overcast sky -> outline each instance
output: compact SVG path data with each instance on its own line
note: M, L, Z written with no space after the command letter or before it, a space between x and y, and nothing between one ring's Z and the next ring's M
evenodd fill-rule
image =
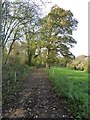
M73 34L73 36L77 42L77 43L74 48L71 49L72 53L76 56L81 55L88 55L88 0L51 0L52 2L52 4L48 5L47 6L45 10L44 11L45 14L49 12L52 5L56 4L62 8L66 9L67 10L72 10L70 11L74 14L74 18L75 18L77 19L79 23L78 22L77 32L76 30Z

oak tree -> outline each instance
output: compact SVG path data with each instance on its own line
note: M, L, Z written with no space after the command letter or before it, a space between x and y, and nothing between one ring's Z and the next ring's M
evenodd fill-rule
M72 37L74 29L75 30L76 30L78 21L73 17L73 13L69 10L65 10L61 8L56 5L52 7L50 12L49 12L47 16L45 16L42 20L42 27L40 28L41 34L41 39L42 39L46 42L47 56L46 55L47 63L47 67L49 64L50 66L49 61L50 52L55 51L57 57L58 54L64 56L66 58L74 58L74 55L70 52L70 48L73 47L74 44L76 44L76 42L74 38Z

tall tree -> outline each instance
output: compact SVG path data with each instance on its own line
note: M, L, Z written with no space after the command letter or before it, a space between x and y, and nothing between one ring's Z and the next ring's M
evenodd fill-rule
M12 2L11 2L8 0L2 3L3 17L2 17L3 19L2 23L3 27L3 38L2 42L3 54L4 52L4 51L6 47L6 46L8 43L9 42L11 43L10 47L8 51L8 55L9 57L10 51L11 53L12 47L13 45L16 40L21 40L25 38L25 34L26 36L28 31L29 34L31 32L29 28L33 25L31 24L35 24L37 21L39 17L39 12L37 11L40 11L40 7L36 4L38 3L32 0L33 1L26 0L28 1L16 0ZM6 64L8 57L6 58L4 64ZM24 32L25 27L26 27L26 31ZM41 0L41 4L42 2L42 0Z
M41 28L40 29L41 35L41 39L43 38L46 43L47 55L46 57L47 61L47 66L49 66L49 60L50 52L55 51L56 51L56 53L65 57L66 58L74 58L74 55L70 52L70 48L73 47L74 44L76 44L76 42L72 36L74 30L76 30L77 25L78 21L74 18L73 19L73 15L71 11L69 10L65 10L61 8L56 5L52 7L50 13L49 11L48 15L43 18L42 23L43 23Z

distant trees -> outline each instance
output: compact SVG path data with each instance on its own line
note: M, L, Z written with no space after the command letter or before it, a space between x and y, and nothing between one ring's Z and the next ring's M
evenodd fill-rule
M81 55L77 57L76 56L75 60L73 60L67 64L67 67L69 67L73 69L79 70L86 71L90 73L90 57L83 55Z

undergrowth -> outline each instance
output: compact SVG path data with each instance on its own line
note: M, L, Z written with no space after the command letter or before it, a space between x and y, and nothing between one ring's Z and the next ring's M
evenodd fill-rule
M28 74L27 73L31 70L31 67L27 66L27 65L15 64L12 66L11 67L9 63L8 65L3 68L3 70L2 75L3 73L2 78L2 101L3 107L7 102L8 100L13 98L18 90L19 90L20 86L20 83L23 77L26 77L24 76Z

